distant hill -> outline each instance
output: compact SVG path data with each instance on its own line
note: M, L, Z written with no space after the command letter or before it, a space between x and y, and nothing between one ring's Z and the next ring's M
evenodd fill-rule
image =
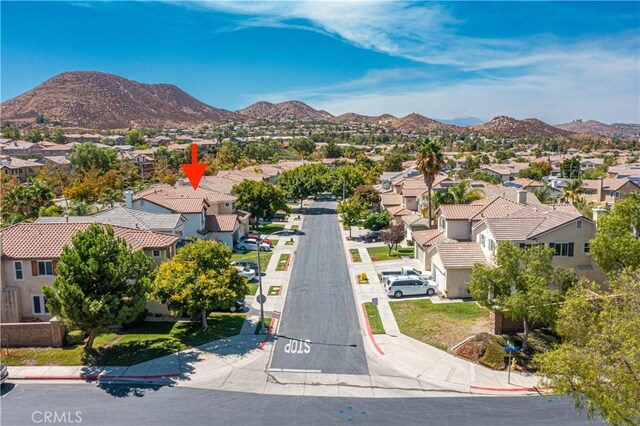
M260 119L276 121L281 120L311 121L314 120L330 120L335 117L331 114L322 110L317 110L302 102L293 100L279 103L272 103L264 101L255 103L236 112L252 119Z
M113 128L126 128L134 126L155 127L185 127L214 122L221 122L244 119L238 113L212 107L196 99L174 85L166 84L145 84L107 73L78 71L61 73L31 90L1 104L2 120L25 121L32 123L37 116L41 115L50 120L63 122L65 125L98 129Z
M506 116L499 116L483 124L468 127L469 130L484 133L490 134L501 137L529 137L533 136L554 137L570 137L574 135L573 132L561 129L550 125L540 120L532 118L523 120L518 120L514 118Z
M394 116L389 114L385 114L377 116L368 116L349 112L351 113L346 113L339 116L335 117L335 121L343 123L363 123L380 125L384 125L388 123L395 123L398 119Z
M592 120L582 121L584 120L575 120L569 123L557 124L555 127L565 130L578 133L584 133L600 135L610 137L636 137L640 136L640 125L636 124L630 124L616 123L609 125L598 121Z
M446 119L442 119L436 118L435 120L445 124L449 124L461 127L467 127L475 125L480 125L485 121L475 117L458 117L460 118Z

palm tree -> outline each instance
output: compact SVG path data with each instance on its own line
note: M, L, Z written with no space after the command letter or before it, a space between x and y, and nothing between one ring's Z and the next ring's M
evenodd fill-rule
M574 202L582 198L578 195L585 193L585 191L582 187L582 183L583 183L581 179L573 179L567 186L562 189L562 196L566 199L572 201L570 202Z
M548 185L544 185L544 186L534 189L531 191L542 204L551 204L554 200L554 198L551 193L551 187Z
M445 163L445 159L441 149L440 143L428 140L421 145L418 151L416 169L423 175L423 179L427 188L427 198L428 210L429 228L432 228L432 187L436 177Z
M447 192L450 194L452 200L452 204L467 204L480 199L484 198L484 192L479 188L471 188L469 180L463 180L457 184L449 187Z
M114 202L120 202L124 201L124 197L123 192L112 188L106 188L103 193L100 197L100 202L103 204L110 204L111 207L114 207Z

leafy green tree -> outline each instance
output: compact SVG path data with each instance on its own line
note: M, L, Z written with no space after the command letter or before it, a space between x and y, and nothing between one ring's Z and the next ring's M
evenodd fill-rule
M404 169L402 165L403 162L406 161L406 157L402 153L397 150L393 150L388 153L384 155L382 162L382 167L384 172L398 172Z
M69 158L75 171L81 173L96 169L104 173L117 167L117 154L115 150L111 148L101 148L92 143L87 142L77 146Z
M2 129L2 134L3 138L9 138L7 139L17 140L21 139L21 135L20 128L17 126L9 124L4 124L3 122Z
M245 156L250 159L259 162L264 162L271 161L275 157L276 153L275 149L271 147L271 146L264 142L256 142L248 144L245 148L244 151Z
M362 167L349 164L344 164L329 172L329 190L337 197L350 197L353 195L356 188L362 185L368 184L371 180L367 171L367 170Z
M13 216L12 222L18 219L30 219L38 217L39 212L42 207L47 207L52 204L53 196L52 190L45 184L35 180L24 185L17 186L4 192L1 199L2 200L1 209L3 220L9 221L9 217Z
M51 205L47 207L43 206L39 208L38 217L57 217L61 216L64 211L64 210L61 206L54 204Z
M342 157L342 149L337 145L335 141L329 141L327 144L322 147L322 151L325 158L338 158Z
M377 207L381 200L380 195L375 189L372 185L363 184L356 187L353 196L358 199L364 202L367 206L372 207Z
M427 190L427 200L428 210L429 228L433 228L432 194L432 187L436 177L439 173L445 163L444 155L438 142L428 140L419 147L417 155L417 160L416 169L422 174Z
M522 170L518 173L518 177L522 178L531 179L538 181L540 181L551 173L552 167L550 163L542 161L538 162L532 162L528 168Z
M78 233L72 237L72 245L65 246L56 268L57 276L54 281L52 287L46 286L43 290L48 309L68 328L81 330L89 335L86 345L86 350L91 351L95 337L115 327L133 320L145 309L147 302L147 294L151 280L152 260L140 250L134 252L124 239L114 237L113 227L91 224L86 230Z
M471 178L475 180L479 180L490 183L496 185L500 184L501 183L501 179L499 177L491 175L488 173L483 171L477 170L471 176Z
M248 292L247 280L238 274L237 270L230 263L232 251L223 244L216 241L198 240L188 244L181 248L172 260L162 263L158 269L153 286L152 296L168 306L172 313L176 314L185 313L194 317L200 312L203 330L207 328L207 312L217 308L233 306L236 300L245 296Z
M338 203L337 210L338 214L340 214L343 225L349 229L349 236L351 239L351 227L357 224L361 220L368 209L365 203L355 198L348 198Z
M539 373L544 376L546 384L553 388L554 393L572 396L576 406L587 411L589 417L601 416L607 423L615 425L636 425L640 423L640 332L640 270L626 269L608 283L611 291L603 291L594 283L583 281L568 292L565 303L559 308L557 330L562 338L562 343L551 350L537 356L536 360L540 367Z
M66 135L64 131L61 127L56 127L51 135L51 141L59 144L63 144L67 143L67 140Z
M222 143L216 155L216 163L220 169L229 169L234 167L238 165L242 158L243 153L236 143L229 141L227 141Z
M552 192L552 188L548 185L541 186L543 187L536 188L531 191L542 204L548 204L553 203L554 199Z
M39 128L35 127L37 128L33 128L27 132L23 135L24 140L35 143L35 142L39 142L43 140L43 135Z
M612 213L601 215L598 221L596 235L590 242L590 252L598 266L607 273L616 273L626 268L640 268L640 214L640 194L630 194L623 200L615 204Z
M391 215L387 211L383 212L369 214L366 218L364 222L364 228L374 231L377 231L388 227L392 219Z
M306 164L284 172L278 176L277 182L287 199L295 200L299 200L301 210L303 206L303 200L310 196L323 192L327 188L328 170L324 165L315 163L313 164Z
M146 144L145 137L144 133L139 129L132 129L126 133L125 138L127 144L135 147Z
M277 211L282 210L286 212L290 210L285 201L283 191L278 187L270 183L262 181L254 181L246 179L232 188L232 192L237 198L236 204L239 209L247 211L258 221L264 218L271 219Z
M560 165L560 169L564 178L573 179L577 179L580 175L580 157L575 156L569 159L564 160Z
M498 243L495 259L495 266L478 263L473 267L468 287L469 294L481 305L501 312L510 319L523 321L523 335L522 352L526 349L530 330L535 321L551 325L555 322L558 305L567 289L571 287L576 280L575 271L552 266L554 250L543 245L538 245L528 249L520 249L511 241L503 241Z
M312 140L304 138L294 138L289 144L289 146L299 153L303 157L307 156L313 153L316 148L316 144Z

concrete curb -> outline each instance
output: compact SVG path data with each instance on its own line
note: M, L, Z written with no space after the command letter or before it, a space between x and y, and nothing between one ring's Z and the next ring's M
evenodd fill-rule
M128 380L126 379L136 380L145 379L143 380L154 379L174 378L180 376L180 373L169 373L171 374L151 375L122 376L112 375L103 375L81 376L27 376L20 378L10 378L13 380L71 380L94 381L109 379L115 379Z
M274 327L275 327L275 323L277 323L277 318L272 317L266 336L262 343L258 346L258 349L262 349L265 347L272 335Z
M378 352L382 355L384 355L384 353L375 340L371 329L367 313L366 308L364 303L361 304L364 316L365 324L366 324L367 332L371 341Z
M552 387L532 387L510 388L504 388L486 387L474 385L470 385L470 390L481 390L497 392L532 392L549 391L553 389Z

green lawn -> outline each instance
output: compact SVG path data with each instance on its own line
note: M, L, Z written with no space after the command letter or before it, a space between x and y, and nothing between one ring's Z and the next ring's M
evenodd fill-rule
M293 245L294 243L294 241L292 240L287 240L285 243L285 245Z
M203 332L200 322L188 323L158 322L150 322L119 335L109 333L97 337L94 342L95 356L89 360L84 355L84 341L81 334L77 332L70 333L71 340L65 348L12 348L1 358L6 365L81 365L128 366L163 356L220 339L238 334L245 320L245 314L214 313L208 317L209 328Z
M250 251L245 253L240 253L242 252L232 254L231 261L236 260L248 260L257 261L257 251ZM260 252L261 270L266 271L269 262L272 256L273 252Z
M395 260L405 256L413 258L414 254L414 248L406 248L400 247L399 250L392 250L390 257L388 247L384 246L381 247L371 247L367 248L367 250L373 262L374 261Z
M362 260L358 249L350 249L350 252L354 263L361 262L362 262Z
M267 295L272 296L277 296L279 295L281 290L281 286L270 286L267 292Z
M370 302L366 302L365 306L367 313L368 320L373 334L385 334L384 326L380 317L377 306L374 305Z
M299 229L299 225L295 224L294 223L291 227L292 230L297 230Z
M252 284L254 283L248 283L249 291L248 295L255 295L258 289L259 284L258 283Z
M471 335L488 330L489 311L472 302L433 304L429 299L395 302L389 303L402 333L443 350L447 350Z
M277 231L283 230L286 226L284 224L280 224L270 223L272 224L267 224L265 225L252 227L252 231L253 230L262 234L270 234Z
M276 267L276 271L285 271L290 254L281 254L277 265Z
M269 317L265 317L264 320L266 328L265 332L266 334L266 330L270 327L271 322L271 318ZM262 324L259 320L255 332L255 334L260 334L262 330Z

